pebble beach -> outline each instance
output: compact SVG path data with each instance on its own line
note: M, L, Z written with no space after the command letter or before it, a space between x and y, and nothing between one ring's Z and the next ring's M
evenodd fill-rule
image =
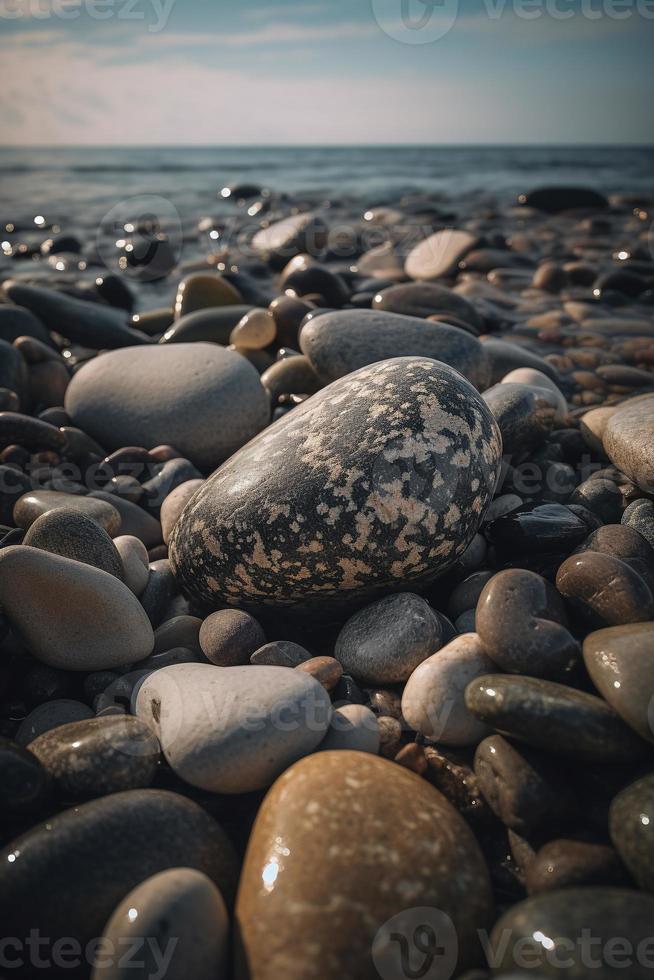
M0 976L172 980L510 980L648 978L654 968L654 150L623 150L621 167L603 150L449 150L353 151L227 151L219 167L207 151L143 156L57 153L26 170L26 155L3 150L0 164L15 182L16 198L0 198Z

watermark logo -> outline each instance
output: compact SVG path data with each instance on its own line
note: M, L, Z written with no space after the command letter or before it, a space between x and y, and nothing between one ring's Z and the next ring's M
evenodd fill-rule
M100 223L97 236L97 252L108 269L139 282L152 282L163 278L171 272L180 260L183 242L182 224L178 211L170 201L157 195L138 195L119 202L106 214Z
M453 27L457 19L459 6L458 0L371 0L374 16L381 29L391 38L402 43L414 45L432 43L444 37Z
M372 960L381 980L450 980L454 973L458 958L458 939L456 929L452 920L444 911L430 907L416 907L402 911L387 921L376 933L372 946Z
M147 23L148 33L159 33L166 28L176 0L0 0L0 19L15 21L41 21L50 20L75 21L82 17L95 21L113 20Z

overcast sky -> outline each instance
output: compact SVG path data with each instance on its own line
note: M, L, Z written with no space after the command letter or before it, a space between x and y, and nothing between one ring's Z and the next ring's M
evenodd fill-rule
M648 143L654 141L653 85L654 81L654 0L439 0L335 0L282 3L235 0L0 0L0 141L4 144L168 144L511 143Z

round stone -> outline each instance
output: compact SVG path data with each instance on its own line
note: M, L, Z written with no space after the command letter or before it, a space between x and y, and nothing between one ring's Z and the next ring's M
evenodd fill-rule
M146 677L134 696L135 713L152 727L159 739L167 762L179 777L192 785L212 792L244 793L267 787L291 764L317 747L328 729L332 711L329 696L323 687L308 674L286 668L258 666L220 668L203 664L178 664L160 669Z
M203 621L199 634L199 644L206 658L214 664L224 667L243 665L248 664L253 653L266 643L265 632L255 618L243 611L232 609L225 609L215 612Z
M242 304L243 298L238 291L229 281L219 274L205 273L195 273L181 280L178 286L174 306L174 315L177 320L186 314L202 309Z
M611 555L590 551L571 556L559 568L556 578L557 589L568 601L580 620L594 629L646 621L654 619L654 597L648 585L633 567Z
M567 629L567 619L563 603L556 590L540 575L525 569L507 569L496 574L483 588L476 608L475 623L483 648L491 659L505 671L540 677L558 675L577 661L579 654L579 645Z
M275 339L277 331L275 320L271 312L266 309L253 309L243 317L232 331L229 339L231 344L238 348L260 350L269 346Z
M483 347L475 337L461 329L415 317L374 310L344 310L325 313L314 317L301 329L299 345L324 385L374 362L398 356L417 356L434 358L459 371L478 389L486 387L489 377L488 366Z
M179 344L122 349L103 354L84 364L71 381L66 394L65 406L74 423L110 450L131 444L151 448L163 443L171 443L187 458L203 471L211 471L264 427L269 421L269 402L256 370L247 360L235 352L207 343Z
M109 535L97 522L79 510L63 507L50 510L38 517L31 525L23 541L23 545L33 547L94 566L122 580L124 575L121 557ZM100 500L95 504L103 504Z
M317 656L305 661L297 665L296 669L304 671L317 680L327 691L331 691L337 686L343 675L343 668L337 659L327 656Z
M502 436L504 453L510 455L519 455L532 450L542 443L560 418L557 414L559 406L557 394L549 389L530 387L521 384L509 383L499 383L483 392L483 397L498 423Z
M401 586L431 581L461 556L474 535L496 486L501 452L499 432L476 390L460 375L436 361L420 358L398 358L365 367L327 387L290 412L231 458L195 495L176 525L170 543L171 560L180 584L194 597L215 606L217 598L233 605L332 609L358 605Z
M342 665L345 672L360 682L372 684L393 684L407 680L416 667L441 647L443 639L441 621L425 599L411 593L401 593L386 597L362 609L348 620L337 637L334 654Z
M651 976L652 922L654 918L654 896L628 889L589 887L585 888L569 888L532 897L511 907L497 922L490 937L490 947L496 954L493 959L495 972L507 971L506 980L515 975L507 972L524 964L530 964L524 977L563 978L567 980L587 980L591 976L599 980L615 980L627 976L632 980L648 980Z
M134 963L124 955L126 950L137 949L143 977L162 976L161 971L165 968L165 980L227 980L226 957L229 940L229 916L222 896L218 888L203 872L184 867L168 869L148 878L127 894L116 908L105 928L103 938L106 948L124 951L106 966L107 958L99 955L101 965L96 965L91 980L128 980L134 973Z
M327 980L402 976L400 947L392 937L396 930L407 936L427 921L445 946L438 967L446 966L442 976L454 975L481 960L478 931L486 927L491 914L491 893L487 867L476 841L465 821L438 791L410 771L367 752L320 752L298 763L280 777L261 805L249 842L237 903L237 976L249 976L251 980L272 980L299 975Z
M115 577L90 565L25 546L13 546L0 550L0 604L13 629L33 655L49 666L78 671L109 669L144 659L151 653L154 641L151 625L141 605L126 585Z
M613 463L636 484L646 491L651 493L654 489L654 395L647 397L641 397L620 407L607 421L603 436L604 450Z
M609 816L609 827L612 840L622 859L640 888L648 892L654 891L654 775L650 774L629 786L616 796L611 805Z
M405 262L406 275L415 280L433 280L457 273L459 263L476 245L478 240L476 236L464 230L447 228L434 233L412 249Z
M494 670L493 662L487 655L478 635L473 632L455 637L450 643L421 663L412 673L404 689L402 697L402 714L408 725L417 732L444 745L457 746L474 745L488 733L488 728L469 711L464 702L465 689L472 680Z
M218 823L194 802L176 793L147 789L118 792L57 814L10 843L0 854L0 919L4 933L26 942L34 930L52 942L75 940L83 946L100 936L115 908L133 888L155 873L180 866L202 871L216 884L228 903L233 900L239 868L233 846Z
M583 644L584 661L589 674L598 691L632 729L645 739L654 743L654 621L606 628L589 634Z
M375 755L379 752L380 744L380 732L376 716L371 710L363 705L347 704L336 709L333 713L329 729L320 747L320 751L341 750L350 750L370 753Z
M115 716L83 720L60 726L41 735L29 744L30 751L39 759L49 775L54 791L60 800L68 802L95 798L120 791L148 787L153 780L159 763L159 745L156 738L143 722L128 716Z

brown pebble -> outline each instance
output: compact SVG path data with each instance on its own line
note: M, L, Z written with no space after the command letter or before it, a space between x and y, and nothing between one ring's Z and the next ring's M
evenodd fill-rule
M295 669L304 671L312 676L328 691L333 690L338 683L343 673L342 667L337 659L327 656L318 656L305 661L299 664Z
M385 715L378 715L377 720L380 738L380 755L389 759L395 759L400 749L402 737L402 727L400 723L396 718Z
M587 626L596 629L646 621L654 619L654 597L645 580L627 563L612 555L590 551L569 557L560 567L556 577L556 587Z
M427 761L423 747L414 742L403 747L396 755L394 761L400 765L420 775L424 775L427 769Z
M616 851L610 846L573 840L562 839L548 842L537 853L528 866L525 877L527 890L530 895L572 887L609 886L629 886L629 878Z
M395 719L400 720L402 716L401 703L401 697L397 692L390 689L376 688L366 688L365 691L369 699L371 709L378 715L387 715Z

